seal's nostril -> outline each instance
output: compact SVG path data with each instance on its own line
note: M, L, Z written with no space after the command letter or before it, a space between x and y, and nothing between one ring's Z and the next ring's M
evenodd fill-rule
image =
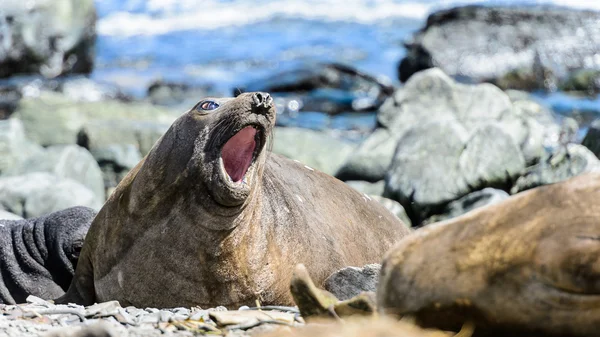
M256 107L267 108L271 107L272 102L273 100L269 94L261 92L257 92L252 95L252 99Z

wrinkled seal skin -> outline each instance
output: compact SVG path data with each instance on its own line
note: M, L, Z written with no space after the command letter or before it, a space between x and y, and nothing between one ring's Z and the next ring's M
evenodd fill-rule
M73 207L34 219L18 220L0 220L0 303L9 304L24 303L29 295L51 299L63 295L69 286L73 277L79 254L87 232L96 212L88 207Z
M255 305L257 298L263 304L293 304L288 286L296 263L305 263L318 284L334 271L348 265L360 266L379 261L390 247L408 232L404 224L383 207L332 177L267 151L265 145L274 125L276 112L271 97L264 93L245 93L235 98L210 99L221 106L216 110L204 111L194 108L178 118L148 154L119 185L96 217L85 243L72 285L65 296L56 301L60 303L73 302L85 304L117 299L122 306L131 305L139 307L218 306L237 308L242 305ZM259 132L255 159L246 176L247 184L237 185L226 178L221 161L221 148L232 136L247 125L254 125Z
M600 187L600 173L596 172L576 177L561 183L536 188L516 195L500 203L477 210L460 217L419 229L387 253L383 265L377 296L380 309L384 313L399 315L414 315L421 325L456 330L466 321L471 320L475 325L475 336L596 336L600 325Z

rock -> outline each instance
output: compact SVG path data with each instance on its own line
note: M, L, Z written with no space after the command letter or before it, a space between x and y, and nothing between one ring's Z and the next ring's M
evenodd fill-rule
M539 186L556 183L587 172L600 170L600 160L587 148L581 145L575 144L569 144L558 149L541 160L539 164L529 167L525 173L517 179L510 191L513 194Z
M76 144L79 131L88 124L99 122L113 121L114 126L122 123L128 126L147 123L151 124L170 125L179 114L167 109L150 105L146 103L126 103L113 100L106 100L95 102L79 102L71 100L63 94L44 91L37 97L30 97L22 99L17 109L11 118L19 118L23 123L27 136L35 142L44 146L68 144ZM113 136L118 134L114 132Z
M413 225L405 210L403 206L398 202L394 200L383 197L379 195L370 195L370 197L380 203L385 207L393 214L397 216L409 229Z
M99 210L102 204L92 191L74 180L65 178L60 178L52 174L37 172L16 176L0 177L0 208L25 218L30 218L37 217L74 206L86 206L94 209Z
M377 182L373 182L361 181L358 180L354 181L345 181L345 183L361 193L373 196L373 195L377 195L381 196L384 191L384 182L385 181L381 180Z
M388 130L384 128L378 128L361 143L352 153L344 164L340 168L335 175L338 179L345 181L348 180L362 180L370 182L376 182L384 179L386 173L391 163L394 151L397 145L398 139Z
M600 119L596 119L590 126L581 144L586 147L597 156L596 157L600 158Z
M489 124L476 129L469 138L467 132L457 121L434 122L413 128L401 139L392 164L387 176L384 196L397 200L406 208L415 225L430 215L440 212L445 204L480 188L491 186L500 186L509 187L511 183L525 168L524 158L510 136L505 133L497 125Z
M297 107L291 108L292 112L303 111L315 111L333 114L351 111L375 111L381 104L393 91L393 86L369 75L362 73L355 69L345 65L344 64L313 64L295 69L293 69L258 80L241 87L236 87L233 94L236 96L243 92L258 91L270 92L275 97L283 98L287 96L289 102L294 101ZM286 113L289 105L287 101L283 103L284 109L279 113Z
M299 264L294 268L294 273L291 280L290 289L292 296L304 320L309 321L316 319L331 318L358 315L370 316L375 313L376 307L374 293L364 292L350 299L340 301L332 294L327 291L317 288L310 277L304 265Z
M500 202L508 198L509 194L505 191L492 188L485 188L481 190L473 192L457 200L450 202L445 208L442 214L432 216L424 221L421 225L425 225L457 217L473 210Z
M55 77L59 75L70 73L90 73L93 67L95 42L96 35L95 30L96 14L93 0L72 0L50 1L36 0L28 1L8 0L0 3L0 26L2 45L0 49L0 78L22 73L38 73L48 77Z
M0 209L0 220L20 220L24 219L22 217L17 215Z
M381 265L379 264L370 264L361 268L355 267L347 267L339 270L328 277L324 282L324 289L331 293L339 300L347 300L358 295L363 292L375 292L377 287Z
M60 178L69 178L78 182L92 191L100 202L105 201L105 190L102 173L98 164L92 155L85 149L76 145L58 145L48 147L43 153L37 154L24 160L22 164L11 170L12 175L16 175L37 172L49 172Z
M581 69L583 70L578 70L571 73L568 79L558 85L558 89L562 91L574 91L583 92L587 94L592 95L596 94L600 92L600 69Z
M323 132L305 129L282 127L277 127L274 131L274 136L272 152L283 155L291 159L297 160L310 167L331 175L335 173L353 151L354 147L351 143L335 138Z
M6 119L16 110L18 103L22 96L20 90L16 86L12 85L4 86L0 86L0 120Z
M311 324L294 329L287 327L280 327L269 333L258 335L261 337L338 337L342 336L347 337L452 337L456 334L432 329L423 329L405 321L400 321L390 317L369 318L361 317L353 317L338 321L327 321ZM470 336L473 331L473 328L465 328L460 336Z
M148 88L147 92L148 100L155 105L169 106L184 110L189 109L196 105L200 97L207 97L215 95L214 90L211 86L207 85L203 86L194 86L182 83L168 82L161 80L156 80Z
M511 88L525 90L545 89L556 90L557 81L568 78L572 72L583 70L599 70L600 64L592 60L600 51L600 37L595 33L600 27L600 12L538 6L518 7L464 6L436 12L428 17L426 25L413 36L411 40L406 42L407 56L399 63L400 80L404 81L425 67L439 67L451 76L465 77L475 81L491 81L507 89Z
M9 119L7 120L0 120L0 175L4 174L16 167L20 166L27 157L32 156L39 155L43 152L43 148L26 138L23 126L20 120L14 119Z
M542 156L545 146L553 146L557 143L558 126L550 112L531 100L520 99L513 102L504 92L491 84L467 85L456 83L439 69L435 68L420 72L411 78L403 88L397 90L381 107L378 113L379 127L357 148L335 176L343 180L357 180L376 181L381 180L390 167L396 148L401 145L400 140L410 130L431 122L439 121L443 123L447 121L454 121L460 124L467 136L486 124L494 124L510 137L519 148L523 158L529 163L536 162Z

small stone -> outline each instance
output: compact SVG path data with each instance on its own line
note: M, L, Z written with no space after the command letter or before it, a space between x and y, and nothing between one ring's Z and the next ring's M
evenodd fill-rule
M324 282L324 288L340 300L347 300L358 295L363 292L375 292L379 278L379 273L381 268L381 264L369 264L361 268L355 267L347 267L339 270L328 277Z

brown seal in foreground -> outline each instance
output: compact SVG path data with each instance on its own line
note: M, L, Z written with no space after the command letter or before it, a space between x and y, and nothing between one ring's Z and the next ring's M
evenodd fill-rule
M415 316L421 326L455 330L468 320L475 324L475 336L596 336L600 328L600 173L594 172L518 194L502 202L416 231L387 253L383 264L377 295L379 310L389 314Z
M74 302L86 305L101 301L118 300L122 306L133 305L139 307L218 306L236 308L242 305L255 305L257 299L263 304L292 304L289 287L294 265L304 263L318 285L333 272L345 266L359 266L380 261L386 251L410 231L405 225L380 204L332 177L299 163L268 152L265 147L274 125L276 113L272 99L267 93L246 93L234 98L206 99L178 118L145 158L127 175L107 201L93 222L84 244L73 281L66 295L58 299L59 303Z

